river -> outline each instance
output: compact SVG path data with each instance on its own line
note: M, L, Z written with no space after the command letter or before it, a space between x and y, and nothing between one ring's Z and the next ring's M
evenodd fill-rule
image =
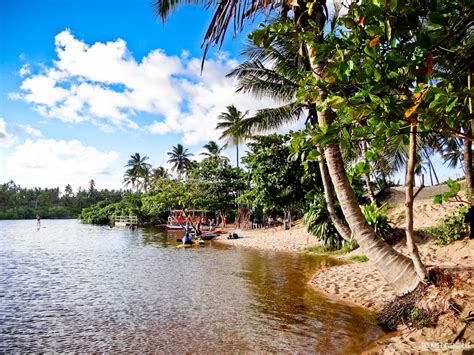
M42 220L41 228L36 228L36 221L18 221L0 221L0 352L212 352L265 352L358 353L370 342L383 334L372 316L360 309L330 301L313 290L307 283L318 268L333 265L333 260L306 255L270 252L225 246L215 242L208 242L204 248L176 249L176 236L158 228L129 229L84 225L75 220Z

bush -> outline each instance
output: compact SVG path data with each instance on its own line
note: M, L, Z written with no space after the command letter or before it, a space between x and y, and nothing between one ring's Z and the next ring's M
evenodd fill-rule
M369 225L373 228L375 232L381 239L385 240L389 235L391 231L391 228L388 222L388 218L385 212L385 204L380 207L376 206L375 202L372 202L371 204L360 207L365 218Z
M308 212L305 213L303 217L303 221L307 231L317 237L318 240L322 241L323 245L329 249L327 250L333 250L341 247L342 241L343 240L336 230L330 219L327 209L325 198L323 193L319 193L314 196L313 202L310 206Z
M426 231L432 234L436 239L435 244L440 245L445 245L462 238L467 235L468 231L464 223L464 218L468 211L468 207L464 205L461 205L448 215L439 223L436 226L427 228Z

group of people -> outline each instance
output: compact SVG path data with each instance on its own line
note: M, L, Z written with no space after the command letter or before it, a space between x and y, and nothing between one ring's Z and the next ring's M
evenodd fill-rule
M183 244L193 244L192 229L194 228L195 232L195 238L201 237L202 233L203 224L206 222L206 218L203 217L197 220L196 226L194 227L191 218L187 217L184 227L185 235L183 239ZM215 227L215 223L214 219L209 219L209 231L213 231ZM223 218L223 225L225 229L227 226L227 218L225 215ZM199 241L202 239L200 238L197 240Z
M279 217L275 220L272 216L268 216L263 222L260 218L252 213L250 216L250 221L252 229L265 227L266 228L270 228L274 226L279 224L283 224L283 218Z

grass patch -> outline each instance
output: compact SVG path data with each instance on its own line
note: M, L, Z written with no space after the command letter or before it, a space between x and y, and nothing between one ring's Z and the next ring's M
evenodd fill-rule
M307 252L318 254L333 255L340 255L345 254L352 251L353 250L357 247L355 244L348 243L344 243L344 245L341 249L337 249L335 250L330 247L326 245L320 245L308 246L303 249Z
M351 261L358 262L367 262L369 260L367 256L363 255L354 255L349 258Z

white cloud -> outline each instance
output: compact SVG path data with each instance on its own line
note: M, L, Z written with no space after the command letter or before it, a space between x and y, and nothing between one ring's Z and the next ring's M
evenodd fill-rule
M27 135L38 138L43 138L43 135L41 131L32 127L29 125L17 125L18 129L19 128L27 134Z
M37 73L27 73L26 68L23 72L25 76L19 92L9 94L10 99L21 99L34 105L35 110L45 117L55 118L72 123L88 122L107 132L117 129L141 129L154 134L182 133L184 144L199 144L221 136L215 129L218 115L225 110L227 105L234 104L242 111L266 107L274 103L268 101L256 100L246 95L236 93L233 79L224 78L239 62L222 52L217 58L206 60L204 71L201 76L201 59L190 57L189 52L183 50L180 57L167 55L162 49L150 51L139 63L128 51L126 42L121 39L104 43L97 42L90 45L75 38L68 29L55 36L57 58L52 66ZM153 122L141 123L141 114L152 114L158 118Z
M116 151L100 152L94 147L84 145L78 140L69 141L49 139L41 139L34 141L27 138L24 143L17 146L5 160L4 181L12 179L19 184L27 186L35 186L62 187L69 183L73 186L86 186L87 182L92 178L106 186L120 188L121 174L113 165L120 156Z
M7 148L11 146L16 143L17 139L17 137L16 136L12 134L7 132L7 127L6 129L7 124L4 118L0 117L0 146L3 147Z
M26 65L23 65L19 72L20 76L23 77L27 75L31 74L31 70L29 64L24 64Z

